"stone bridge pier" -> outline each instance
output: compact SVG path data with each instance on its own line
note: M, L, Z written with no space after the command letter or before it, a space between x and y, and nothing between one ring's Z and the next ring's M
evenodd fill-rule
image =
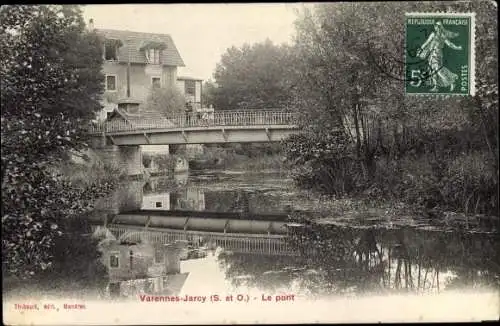
M135 145L118 146L107 143L106 139L103 137L101 138L94 138L92 142L92 146L97 155L100 157L103 162L116 166L126 173L127 176L143 176L144 170L141 146Z

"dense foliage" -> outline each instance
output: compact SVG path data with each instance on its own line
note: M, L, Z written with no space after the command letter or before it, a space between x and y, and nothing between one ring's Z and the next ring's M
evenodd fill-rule
M206 83L204 98L218 109L242 109L287 108L297 111L303 132L290 138L286 147L288 160L297 168L292 172L299 185L337 196L354 196L403 201L418 207L473 213L498 214L498 37L495 3L488 1L466 2L410 2L342 3L307 5L297 14L295 43L291 46L276 46L269 42L230 48L222 57L214 74L215 82ZM413 97L404 95L405 12L474 12L476 16L476 95L472 97Z
M400 199L420 207L459 211L466 213L498 214L498 72L496 10L492 1L424 3L351 3L321 4L303 12L297 22L297 33L295 51L294 93L304 132L289 141L288 158L297 164L296 178L301 184L317 188L326 193L338 195L367 195L373 198ZM477 93L474 97L410 97L404 95L403 78L404 47L404 13L415 11L476 12L476 71ZM380 62L389 60L400 69L380 70Z
M24 6L1 6L0 11L0 59L1 96L2 224L2 254L3 272L8 276L30 277L43 271L51 273L70 270L73 277L75 269L87 269L87 264L97 257L92 241L78 235L90 231L87 227L78 227L78 216L92 208L93 200L111 190L113 178L98 180L91 184L78 184L59 173L56 167L68 152L86 147L85 128L88 122L100 108L99 99L103 90L103 77L101 73L102 55L98 37L93 33L86 32L84 22L79 8L75 6Z
M278 46L268 40L254 45L245 44L241 48L231 47L222 56L221 61L217 65L214 75L216 87L213 83L205 83L205 104L213 104L217 110L257 109L285 108L289 100L290 80L287 76L289 67L287 63L290 56L290 49L287 45Z
M145 104L145 109L153 111L161 112L167 115L173 115L183 113L185 109L186 100L184 96L177 88L173 87L162 87L153 89L148 97L147 101Z

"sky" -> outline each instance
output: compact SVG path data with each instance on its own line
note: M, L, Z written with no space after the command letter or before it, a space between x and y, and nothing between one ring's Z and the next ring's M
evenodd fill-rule
M178 75L201 78L205 80L212 78L216 65L220 60L222 54L233 45L239 47L246 43L251 43L261 42L268 38L276 44L293 42L294 28L293 23L296 17L294 10L298 4L263 4L194 4L136 5L88 5L82 6L85 20L93 19L95 28L119 29L132 31L170 34L186 66L178 69Z

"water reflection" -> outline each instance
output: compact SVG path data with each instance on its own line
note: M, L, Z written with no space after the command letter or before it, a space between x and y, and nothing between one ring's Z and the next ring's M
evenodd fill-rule
M418 293L469 288L487 288L498 289L500 283L497 247L499 243L496 236L453 232L432 232L409 228L395 230L342 227L332 225L306 229L295 230L289 240L302 255L298 257L257 256L248 254L220 254L220 264L223 268L226 276L234 286L248 286L270 291L285 288L292 288L297 293L315 295L384 292L411 292Z
M201 271L197 277L193 273L187 281L192 284L204 284L216 276L205 273L210 264L217 264L219 276L226 279L234 288L261 289L271 293L285 290L309 296L319 296L331 294L347 294L403 292L423 293L446 291L452 289L470 289L485 288L498 290L500 285L500 271L498 251L499 244L497 235L421 228L400 226L396 228L382 228L379 222L367 221L363 223L341 225L309 223L294 213L289 223L299 222L306 227L288 227L288 234L277 242L286 241L286 252L293 251L294 255L284 255L278 250L271 253L267 238L250 245L252 234L242 235L227 241L233 235L226 233L226 229L204 233L198 230L189 235L184 223L184 229L147 231L143 224L137 227L151 234L151 240L162 242L181 239L190 240L196 234L206 240L212 240L221 249L215 258L196 254L195 260L183 261L184 266L196 267ZM152 210L221 213L238 212L242 219L273 213L284 215L290 214L290 205L294 200L294 193L289 180L272 175L250 175L219 173L207 173L198 175L177 175L173 178L157 178L128 187L140 190L126 196L127 205L120 204L120 213L136 204L135 210ZM117 201L116 195L110 200Z
M290 201L285 200L283 192L290 183L285 180L272 175L263 180L261 176L250 176L234 175L230 176L219 173L188 176L187 174L177 175L173 178L154 178L144 184L141 209L154 210L174 210L220 212L238 212L242 214L259 214L287 212L290 206Z

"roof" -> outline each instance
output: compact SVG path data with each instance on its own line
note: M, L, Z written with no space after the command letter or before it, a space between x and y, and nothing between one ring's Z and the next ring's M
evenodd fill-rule
M112 114L111 119L119 117L126 121L130 124L136 128L141 129L149 129L152 122L153 123L161 123L167 126L175 127L175 125L164 113L156 111L140 111L136 114L132 114L128 113L123 110L119 109L115 109Z
M106 38L111 39L118 39L123 42L123 46L119 47L118 52L118 60L121 62L127 62L128 58L128 53L130 53L130 57L131 63L147 63L145 55L140 49L148 42L154 41L163 43L167 46L162 52L161 62L164 65L184 67L185 65L170 35L166 34L145 33L122 30L104 29L96 29L95 31Z
M203 81L203 79L199 78L190 77L186 76L179 76L178 75L177 80L190 80L199 81Z

